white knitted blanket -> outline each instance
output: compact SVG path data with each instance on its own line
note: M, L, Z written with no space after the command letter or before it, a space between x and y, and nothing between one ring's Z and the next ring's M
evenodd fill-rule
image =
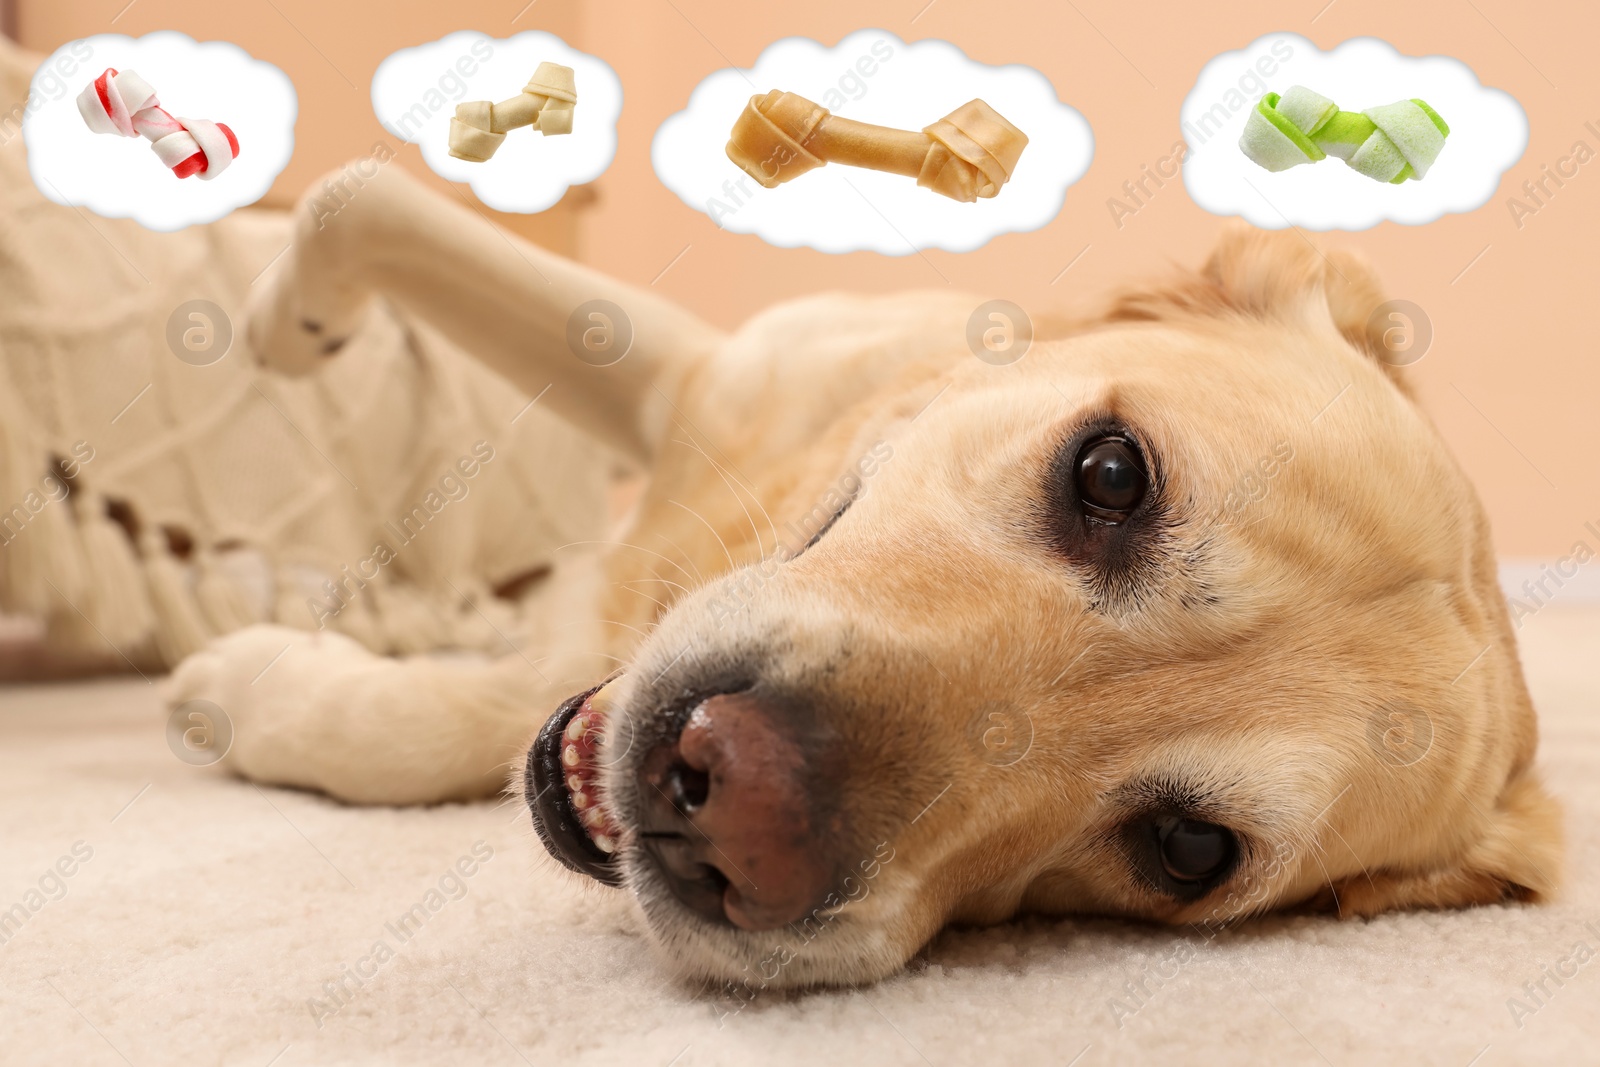
M244 338L244 300L288 244L289 219L282 213L245 209L215 224L164 235L47 201L28 176L23 140L15 127L37 59L0 38L0 171L0 473L0 610L42 620L54 651L144 668L173 664L214 635L269 618L293 626L338 628L380 652L413 653L451 647L503 652L519 621L513 593L552 564L563 545L597 538L605 520L605 461L594 446L430 332L380 306L327 370L304 381L283 381L257 371ZM212 361L230 327L234 335L225 355Z

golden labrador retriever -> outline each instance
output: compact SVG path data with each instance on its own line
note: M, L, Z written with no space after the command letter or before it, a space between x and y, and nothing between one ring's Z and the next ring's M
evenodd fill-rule
M391 169L365 182L331 221L309 207L294 249L251 322L254 347L277 370L305 373L336 352L374 293L436 328L642 469L648 480L623 533L601 553L556 561L537 611L538 683L521 655L486 664L380 659L340 637L256 627L222 640L178 671L174 698L208 696L233 715L237 772L363 802L428 802L495 790L512 758L543 844L564 866L632 893L666 956L686 973L759 987L870 980L893 972L947 923L994 924L1024 913L1113 915L1211 927L1274 908L1325 906L1343 915L1545 898L1557 888L1560 813L1535 776L1536 725L1502 596L1487 524L1470 484L1390 366L1368 319L1382 296L1365 265L1292 236L1231 229L1201 271L1125 292L1100 315L1059 325L1014 361L976 358L965 337L980 299L942 293L866 299L823 295L780 306L726 336L679 308L510 238ZM246 683L288 639L301 648L258 687Z

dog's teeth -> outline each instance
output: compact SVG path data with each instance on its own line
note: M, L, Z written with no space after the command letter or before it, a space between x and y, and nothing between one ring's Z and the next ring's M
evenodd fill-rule
M592 802L586 793L580 791L572 793L572 804L580 811L589 807Z
M576 767L580 761L580 757L577 749L574 745L568 744L564 749L562 755L562 761L565 766L569 767Z
M565 738L569 741L576 742L582 737L587 727L587 716L577 715L571 719L564 732Z
M579 776L575 774L571 774L566 777L565 782L569 792L576 793L583 791L584 787L584 780Z
M596 805L580 812L580 820L585 826L595 830L605 825L605 817L601 808Z
M603 852L609 854L614 853L616 846L616 842L610 836L603 834L599 834L594 837L594 844Z

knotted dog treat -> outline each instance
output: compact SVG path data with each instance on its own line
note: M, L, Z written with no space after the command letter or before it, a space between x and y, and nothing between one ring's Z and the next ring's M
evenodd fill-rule
M155 90L135 72L108 68L79 94L76 105L92 132L130 137L145 136L159 158L179 179L195 175L209 181L224 171L239 152L238 140L228 126L207 120L174 117L161 107Z
M833 116L826 108L795 94L775 90L752 98L733 126L726 149L729 158L764 187L773 188L830 162L916 177L918 185L964 203L995 196L1011 176L1028 141L1027 136L981 100L972 100L920 132L897 130Z
M1352 168L1370 178L1394 184L1424 177L1444 146L1449 130L1445 120L1421 99L1410 99L1368 109L1360 113L1340 112L1318 134L1317 143L1328 154L1342 159Z
M1337 105L1331 100L1301 86L1292 86L1286 94L1267 93L1248 117L1240 142L1240 148L1248 158L1268 171L1279 172L1304 163L1321 161L1327 155L1311 138L1338 113Z
M1424 177L1443 147L1450 128L1440 116L1421 99L1404 100L1359 112L1340 111L1333 101L1301 86L1291 87L1286 94L1267 93L1248 117L1239 145L1247 158L1273 173L1332 155L1367 177L1393 184Z
M508 131L532 124L545 136L570 134L576 98L574 72L570 67L543 61L519 95L497 104L485 100L459 104L450 125L449 152L454 157L473 162L486 162L495 154Z

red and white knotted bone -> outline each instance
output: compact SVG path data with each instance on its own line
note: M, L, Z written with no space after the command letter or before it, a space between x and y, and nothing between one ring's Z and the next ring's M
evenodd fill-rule
M91 131L128 137L143 136L150 140L158 157L179 179L195 175L208 181L222 172L240 152L237 138L227 125L206 120L175 117L161 107L155 90L135 72L108 68L79 94L76 105Z

